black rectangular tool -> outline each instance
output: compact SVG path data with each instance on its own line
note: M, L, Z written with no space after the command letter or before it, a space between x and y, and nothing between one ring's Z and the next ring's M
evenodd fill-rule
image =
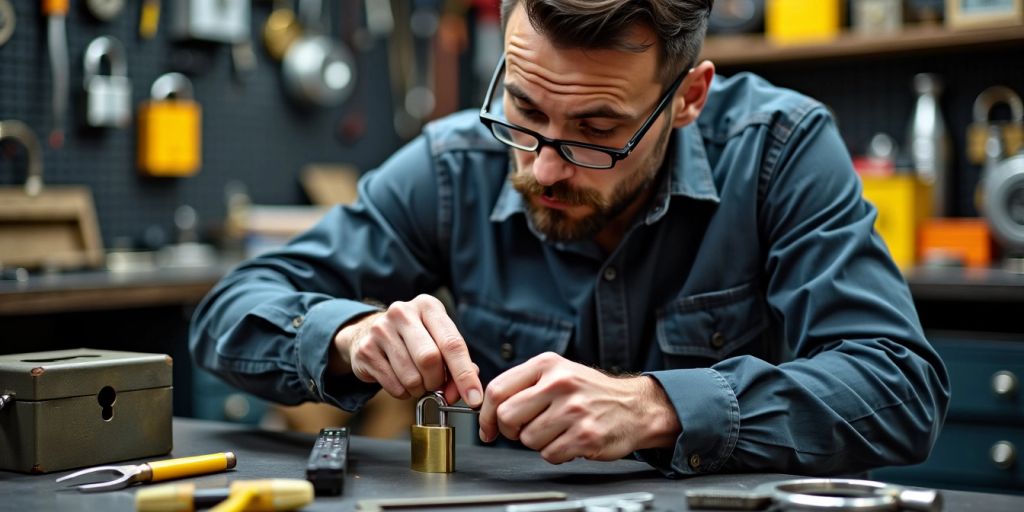
M337 427L335 428L325 428L321 430L308 459L305 478L313 484L316 495L337 495L342 494L347 464L347 455L349 444L349 430L345 427Z

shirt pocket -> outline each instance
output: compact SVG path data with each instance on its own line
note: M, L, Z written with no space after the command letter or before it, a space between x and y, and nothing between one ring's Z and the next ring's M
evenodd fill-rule
M748 283L733 288L677 298L657 311L656 334L659 347L669 362L680 359L701 358L720 361L743 348L747 348L744 353L757 353L752 347L745 347L748 343L759 338L768 325L767 309L754 283Z
M505 370L519 364L535 356L548 351L564 355L572 335L573 325L568 321L535 313L509 312L470 303L460 303L458 307L458 326L470 350L473 361L481 368L481 379L488 381Z

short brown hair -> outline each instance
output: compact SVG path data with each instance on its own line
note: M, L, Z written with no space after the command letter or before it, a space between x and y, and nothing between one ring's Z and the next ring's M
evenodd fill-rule
M501 11L503 31L514 8L521 2L533 28L560 47L575 48L614 49L639 53L648 49L650 44L637 45L628 41L629 30L636 23L645 24L655 32L661 43L661 81L666 84L672 81L683 68L694 64L701 50L709 16L714 0L502 0Z

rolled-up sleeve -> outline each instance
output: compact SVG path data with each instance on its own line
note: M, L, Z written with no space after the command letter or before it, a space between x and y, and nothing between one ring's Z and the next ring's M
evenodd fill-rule
M906 284L873 227L877 211L861 198L861 189L845 148L829 116L820 107L804 117L766 157L764 172L771 173L758 216L765 252L765 294L776 328L769 335L779 338L787 350L786 362L777 365L749 355L728 358L707 369L671 370L650 373L663 386L679 416L683 430L672 453L649 451L637 455L669 473L692 474L720 471L740 472L764 471L814 475L850 474L881 466L916 463L926 458L939 433L949 400L949 382L944 365L925 338Z
M315 226L280 249L244 262L225 277L204 299L193 316L190 331L190 349L196 363L239 388L280 403L293 404L309 401L328 402L348 410L358 410L380 387L361 382L353 376L333 376L326 373L328 352L336 332L348 321L378 309L369 303L388 303L435 290L444 277L437 275L437 269L444 269L438 238L439 211L447 211L438 204L438 185L425 138L420 137L398 152L378 169L367 174L359 181L359 199L354 205L334 207Z

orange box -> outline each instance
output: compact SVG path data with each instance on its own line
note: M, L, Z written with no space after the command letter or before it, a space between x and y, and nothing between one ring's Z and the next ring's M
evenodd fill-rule
M927 263L930 259L949 258L957 260L967 267L977 268L990 266L992 259L992 245L989 227L982 218L933 218L925 221L921 226L919 233L919 253L921 261Z

